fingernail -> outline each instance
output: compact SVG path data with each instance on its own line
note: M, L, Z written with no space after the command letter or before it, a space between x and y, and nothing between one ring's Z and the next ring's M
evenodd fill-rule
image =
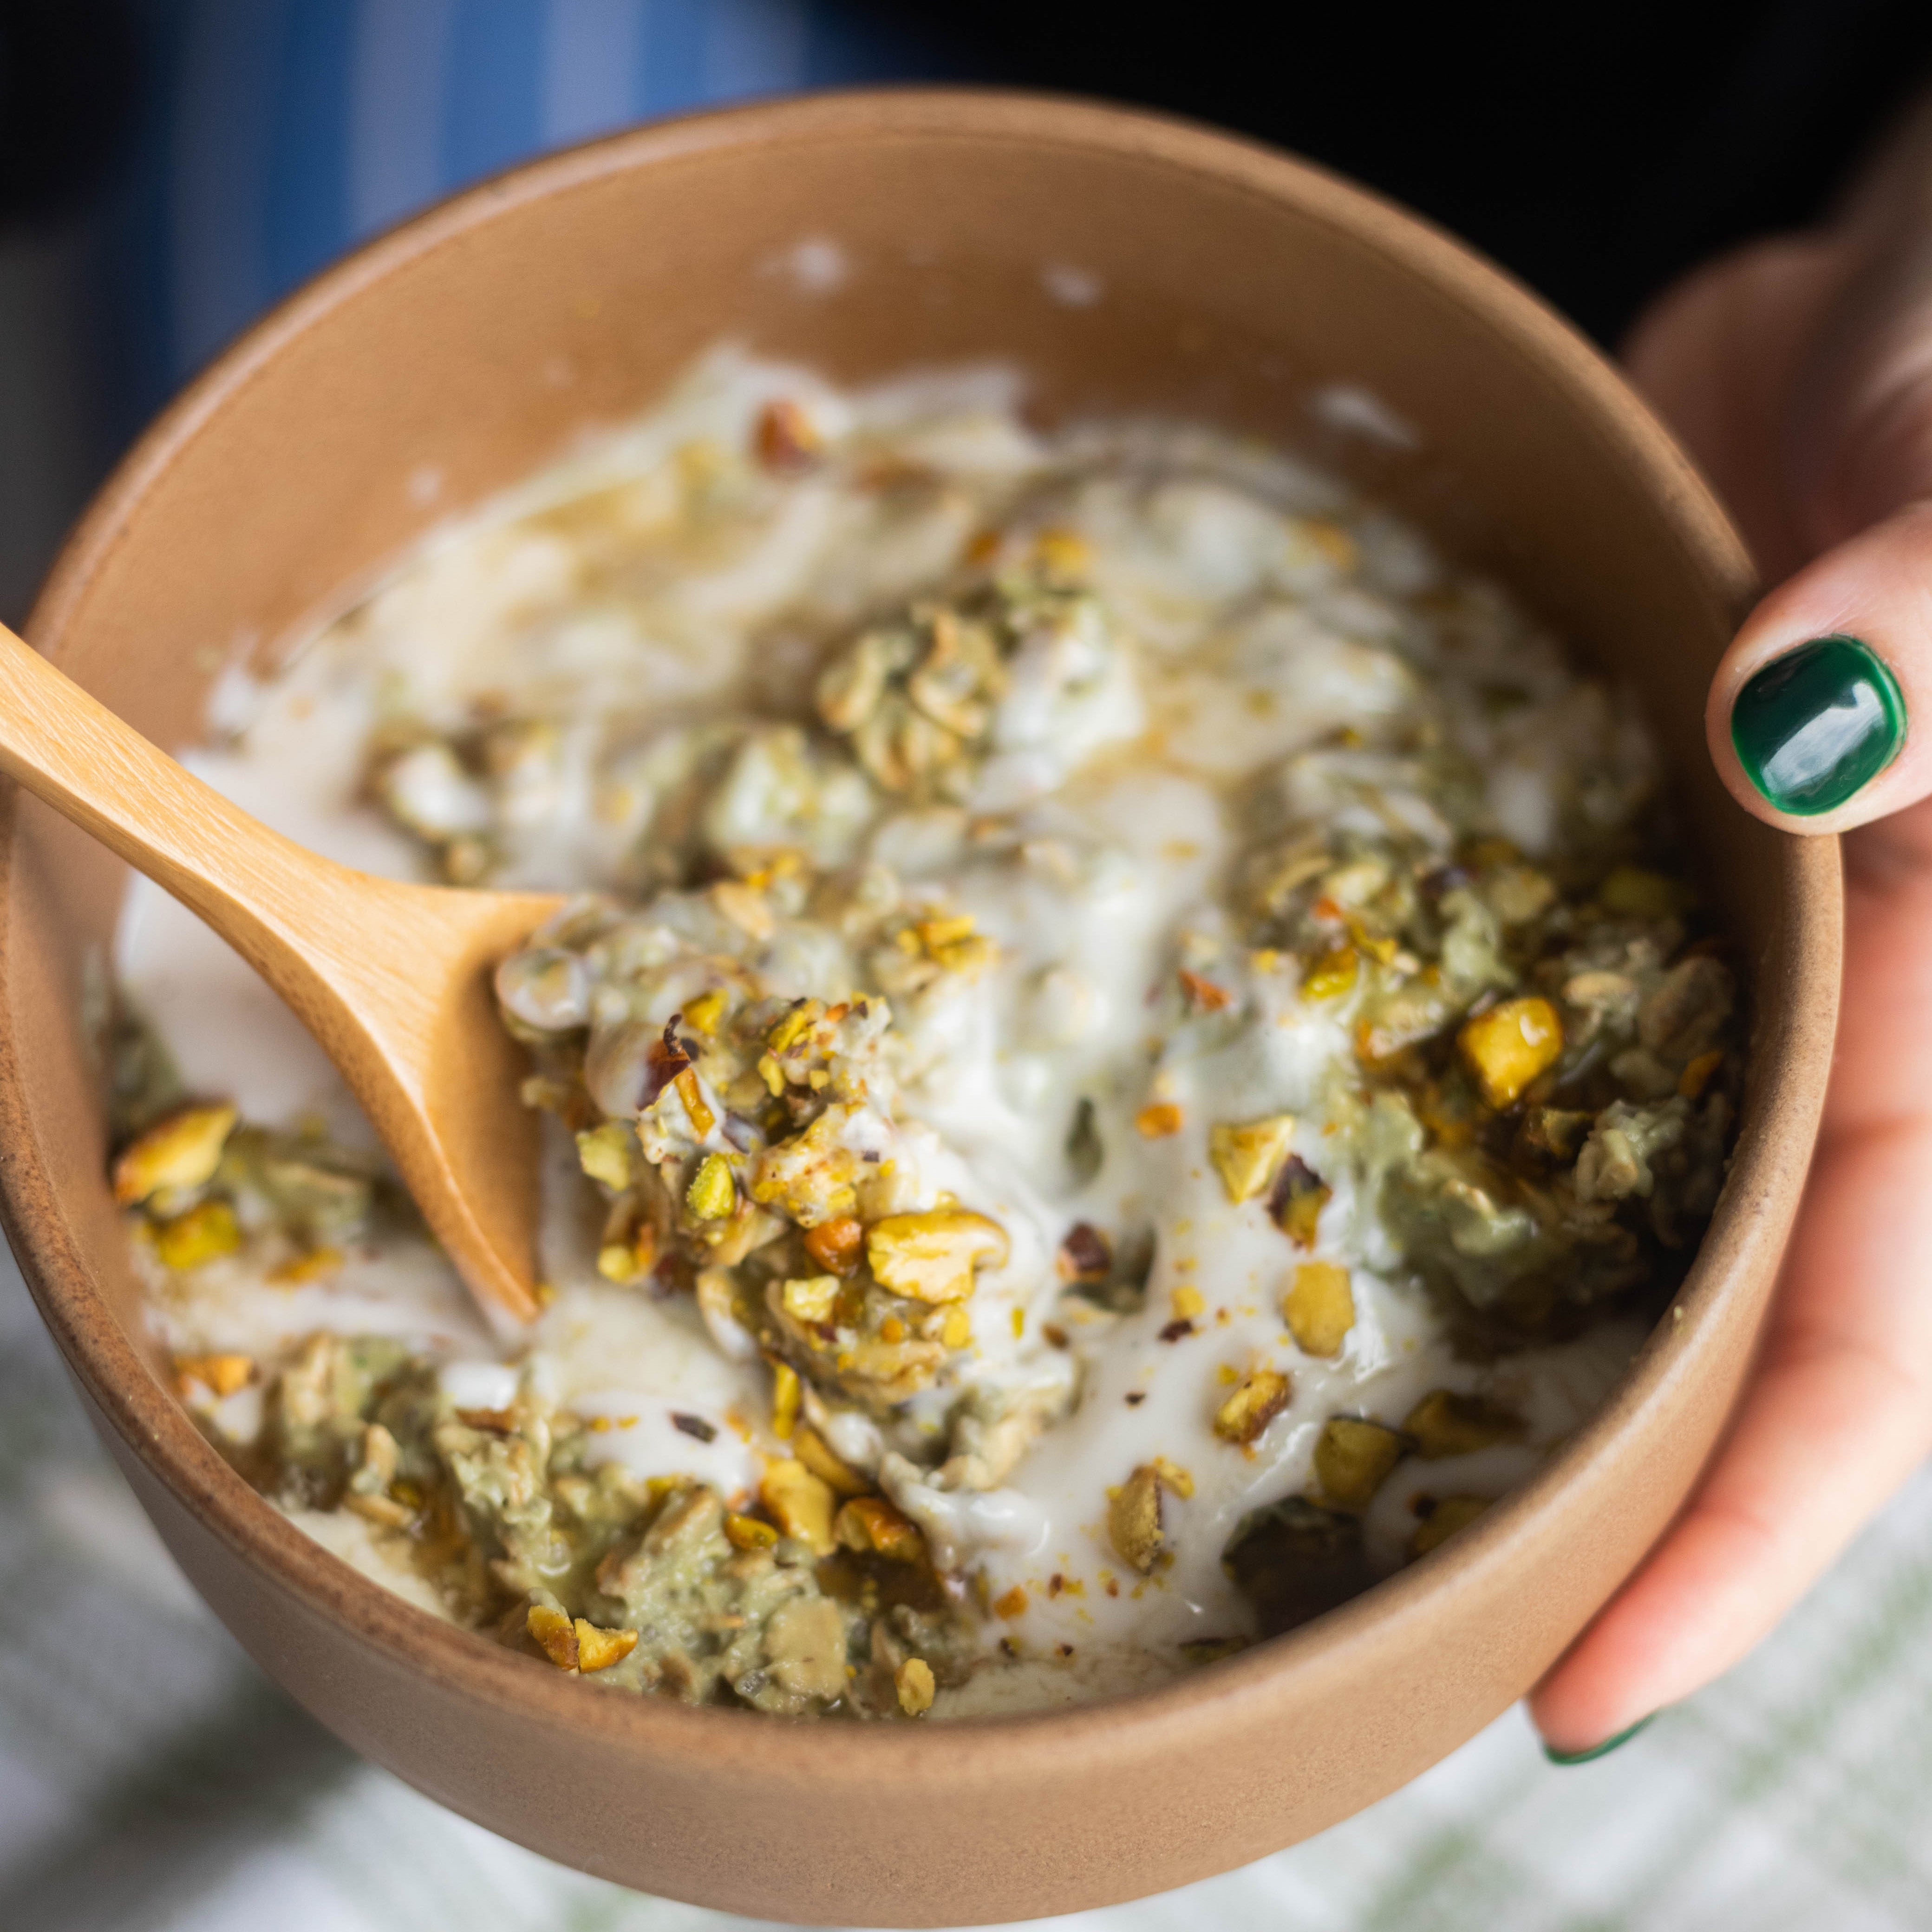
M1730 723L1733 746L1746 775L1768 802L1780 812L1802 817L1823 814L1844 803L1892 762L1905 740L1906 722L1904 701L1895 677L1877 654L1855 636L1840 634L1813 638L1775 659L1752 676L1733 700Z
M1563 1767L1583 1764L1606 1756L1629 1741L1653 1720L1654 1712L1595 1746L1574 1752L1562 1752L1546 1743L1544 1746L1544 1755L1551 1764Z

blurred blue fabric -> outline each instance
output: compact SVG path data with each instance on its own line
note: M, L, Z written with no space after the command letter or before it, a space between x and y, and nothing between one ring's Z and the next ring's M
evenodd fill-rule
M712 104L809 88L962 76L959 61L908 10L891 14L852 0L152 0L147 19L158 86L113 256L121 394L114 410L130 431L262 310L356 243L465 184L532 156L647 119Z

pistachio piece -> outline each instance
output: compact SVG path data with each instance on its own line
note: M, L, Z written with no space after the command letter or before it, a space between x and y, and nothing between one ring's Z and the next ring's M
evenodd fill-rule
M902 1711L908 1718L921 1718L932 1708L936 1694L935 1678L929 1665L922 1659L912 1657L901 1664L895 1675L895 1686L897 1700Z
M573 1671L578 1668L578 1641L572 1619L560 1609L535 1604L527 1610L525 1628L528 1634L539 1646L550 1662L560 1670Z
M1564 1042L1562 1021L1556 1007L1544 998L1532 996L1505 1001L1467 1022L1457 1036L1458 1047L1478 1082L1487 1104L1499 1111L1511 1105L1536 1077L1552 1065L1562 1054Z
M613 1666L629 1654L638 1642L638 1632L627 1629L607 1630L595 1626L580 1616L573 1622L579 1669L584 1674L599 1671Z
M862 1553L873 1553L896 1562L917 1564L926 1558L925 1538L917 1527L890 1503L877 1496L860 1496L847 1501L840 1509L833 1524L835 1537L842 1547Z
M153 1246L158 1259L171 1270L187 1271L240 1250L243 1237L232 1208L225 1201L210 1200L153 1228Z
M1284 1112L1244 1124L1217 1123L1209 1130L1209 1154L1231 1203L1239 1204L1264 1192L1273 1182L1285 1156L1295 1125L1294 1117Z
M112 1178L114 1199L121 1206L135 1205L162 1189L187 1190L202 1186L214 1176L226 1142L237 1120L237 1111L232 1104L222 1103L186 1108L149 1128L122 1152L114 1163Z
M1330 1359L1339 1355L1356 1317L1348 1271L1332 1262L1316 1261L1299 1264L1282 1300L1282 1316L1298 1346L1309 1355Z
M1339 1507L1356 1511L1364 1510L1403 1454L1403 1439L1398 1432L1378 1423L1355 1418L1336 1416L1327 1423L1314 1452L1315 1470L1325 1499Z
M1244 1378L1217 1410L1214 1419L1214 1432L1223 1440L1239 1445L1250 1444L1264 1433L1270 1421L1287 1406L1292 1396L1290 1378L1272 1369L1254 1370Z
M722 1155L713 1154L705 1156L686 1192L686 1204L692 1215L700 1220L722 1220L731 1216L736 1203L736 1185L729 1163Z
M636 1144L628 1123L615 1120L608 1120L596 1129L579 1132L574 1137L580 1166L585 1174L619 1193L632 1186L634 1176L632 1153Z
M836 1546L832 1529L835 1495L830 1485L797 1459L788 1459L773 1462L766 1468L760 1486L760 1499L784 1534L806 1544L818 1556L829 1555Z
M1526 1432L1526 1424L1519 1415L1483 1397L1438 1389L1426 1394L1413 1408L1403 1423L1403 1432L1415 1439L1417 1453L1426 1460L1470 1454L1501 1443L1520 1441Z
M1408 1550L1412 1559L1426 1555L1480 1516L1490 1506L1490 1499L1467 1496L1456 1496L1438 1500L1413 1534Z
M1150 1574L1166 1544L1162 1492L1164 1487L1176 1488L1177 1493L1192 1493L1191 1478L1183 1489L1167 1478L1160 1459L1136 1468L1126 1481L1110 1495L1108 1520L1110 1541L1118 1556L1139 1574Z

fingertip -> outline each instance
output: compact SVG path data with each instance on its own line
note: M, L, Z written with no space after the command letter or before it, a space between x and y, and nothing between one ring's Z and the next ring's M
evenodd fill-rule
M1814 562L1766 598L1742 627L1714 677L1706 715L1707 742L1717 772L1744 809L1780 830L1810 835L1844 831L1897 811L1932 793L1932 759L1911 731L1913 715L1932 706L1932 506L1915 506Z

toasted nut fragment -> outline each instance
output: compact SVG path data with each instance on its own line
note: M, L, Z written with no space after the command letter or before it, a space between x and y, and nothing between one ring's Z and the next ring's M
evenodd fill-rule
M632 1186L634 1172L632 1150L636 1143L627 1122L610 1120L596 1129L578 1132L575 1138L581 1170L589 1177L620 1193Z
M1164 1544L1161 1485L1158 1473L1150 1464L1139 1466L1110 1498L1108 1521L1110 1541L1120 1559L1141 1575L1150 1574Z
M756 1517L735 1511L726 1513L723 1526L727 1539L737 1549L747 1551L772 1547L778 1541L778 1532L773 1526Z
M1209 1130L1209 1154L1231 1203L1238 1204L1264 1192L1274 1180L1286 1155L1295 1123L1292 1115L1280 1114L1244 1124L1218 1123Z
M970 1316L963 1308L956 1306L947 1310L940 1328L940 1339L944 1348L953 1350L962 1349L969 1346L973 1338Z
M1679 1078L1678 1090L1684 1098L1694 1100L1700 1097L1710 1079L1722 1065L1725 1057L1722 1048L1714 1048L1690 1060Z
M770 1464L760 1484L760 1499L784 1534L806 1544L817 1556L829 1555L836 1546L832 1527L835 1498L832 1488L800 1460L788 1459Z
M1070 1282L1104 1282L1110 1277L1112 1267L1112 1246L1106 1235L1088 1223L1082 1221L1070 1228L1056 1256L1056 1272L1062 1280Z
M526 1628L554 1665L562 1670L575 1670L578 1666L578 1639L572 1619L561 1610L541 1605L532 1605L526 1612Z
M1144 1138L1155 1138L1170 1137L1180 1132L1184 1118L1182 1107L1174 1102L1151 1102L1142 1107L1134 1117L1136 1130Z
M1290 1155L1282 1164L1270 1198L1269 1212L1295 1246L1305 1249L1312 1248L1317 1237L1320 1215L1333 1192L1298 1156Z
M1310 964L1302 980L1302 995L1306 1000L1324 1000L1338 997L1349 990L1355 984L1359 969L1358 956L1353 946L1345 943L1323 954Z
M1564 1042L1562 1021L1556 1007L1547 1000L1532 996L1507 1000L1466 1023L1458 1036L1458 1047L1479 1082L1486 1102L1498 1111L1512 1105L1526 1088L1561 1056Z
M806 1232L803 1244L812 1259L834 1275L848 1276L856 1271L865 1244L865 1231L860 1221L848 1216L828 1220Z
M677 1075L674 1084L689 1118L694 1135L700 1139L709 1134L716 1124L716 1115L704 1097L697 1074L688 1067Z
M779 1441L789 1440L794 1429L802 1400L802 1382L797 1373L788 1364L776 1360L772 1364L773 1370L772 1430Z
M209 1200L153 1230L154 1250L160 1262L172 1270L184 1271L238 1250L242 1245L242 1235L232 1208L224 1201Z
M802 406L790 398L779 398L767 403L760 412L754 430L754 446L758 460L765 467L783 474L810 469L824 454L824 437Z
M190 1189L206 1184L218 1167L224 1144L237 1120L237 1109L231 1104L188 1108L152 1126L122 1152L114 1163L112 1176L114 1199L121 1206L136 1204L162 1188Z
M1238 1444L1247 1444L1261 1436L1274 1417L1288 1406L1292 1395L1289 1377L1273 1370L1258 1370L1247 1376L1217 1409L1214 1420L1214 1432L1225 1441Z
M1365 1509L1402 1454L1403 1442L1400 1433L1381 1424L1355 1418L1335 1417L1327 1424L1315 1449L1315 1470L1325 1498L1338 1507L1359 1512Z
M345 1258L341 1249L325 1244L293 1257L270 1270L266 1278L270 1284L278 1286L296 1286L329 1277L340 1270Z
M1526 1424L1519 1415L1482 1397L1438 1389L1424 1395L1403 1422L1403 1432L1415 1438L1417 1452L1426 1460L1472 1453L1501 1443L1520 1441L1526 1432Z
M688 1028L706 1038L714 1036L718 1022L728 1004L728 996L723 990L714 988L686 1003L681 1017Z
M650 1274L656 1260L656 1240L653 1231L647 1226L640 1228L631 1243L609 1242L599 1247L596 1264L601 1276L620 1286L634 1282Z
M1225 1010L1232 1002L1233 996L1227 989L1184 968L1179 970L1178 976L1184 992L1190 1004L1200 1011L1211 1012Z
M906 1716L916 1718L926 1714L932 1707L936 1692L935 1678L929 1665L921 1658L908 1658L896 1672L895 1685L899 1708Z
M796 1428L793 1441L794 1456L813 1474L841 1496L852 1497L863 1495L871 1486L832 1451L814 1430L806 1426Z
M1150 1466L1166 1489L1184 1500L1190 1498L1195 1492L1195 1484L1190 1472L1163 1456L1156 1456Z
M780 1301L784 1312L802 1323L818 1324L832 1320L841 1285L837 1276L826 1274L802 1278L788 1278L781 1284Z
M189 1382L201 1383L218 1397L225 1398L247 1385L254 1372L254 1361L248 1355L236 1353L220 1353L175 1358L175 1364L178 1382L184 1386Z
M874 1223L866 1234L866 1252L873 1274L881 1285L898 1294L934 1304L964 1300L974 1292L975 1269L982 1264L1003 1266L1010 1252L1007 1237L999 1225L986 1216L954 1208L891 1216Z
M834 1532L841 1546L862 1553L869 1552L896 1562L915 1564L925 1559L926 1542L920 1530L890 1503L877 1496L860 1496L844 1503L834 1522Z
M686 1192L686 1204L693 1215L701 1220L718 1220L728 1218L734 1210L736 1199L736 1181L729 1164L724 1156L713 1153L705 1156Z
M578 1651L578 1668L585 1674L607 1669L629 1654L638 1642L638 1632L628 1629L605 1630L593 1625L580 1616L574 1620L574 1631Z
M1172 1314L1176 1318L1190 1319L1202 1314L1205 1308L1204 1298L1198 1288L1190 1284L1178 1287L1172 1292L1171 1302Z
M1490 1499L1460 1495L1442 1499L1414 1532L1409 1544L1412 1558L1426 1555L1474 1520L1490 1507Z
M1317 1261L1300 1264L1282 1300L1282 1316L1298 1345L1308 1354L1328 1359L1338 1356L1355 1319L1355 1310L1348 1271L1331 1262Z
M1028 1607L1028 1600L1027 1592L1022 1586L1015 1586L993 1601L991 1606L993 1613L1004 1620L1013 1620L1024 1614Z

